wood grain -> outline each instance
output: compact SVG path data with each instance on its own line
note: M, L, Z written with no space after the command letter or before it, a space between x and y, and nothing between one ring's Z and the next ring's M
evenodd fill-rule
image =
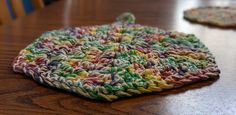
M229 115L236 114L236 86L235 88L236 79L235 75L236 71L236 33L234 29L222 29L214 27L210 27L198 24L193 24L183 19L183 11L192 7L214 5L236 5L235 1L225 0L206 1L204 0L151 0L147 1L143 0L92 0L63 0L19 19L9 24L0 26L0 110L0 114L134 114L187 115L193 115L197 114L204 115ZM154 26L168 30L175 30L189 33L193 33L203 41L209 48L215 57L221 71L220 78L217 80L204 82L195 84L182 88L167 91L160 93L149 94L126 99L122 99L111 103L107 102L100 102L94 101L72 94L63 91L50 88L38 84L24 75L12 72L11 62L21 49L25 47L30 43L38 36L42 33L49 30L70 26L77 26L101 24L110 23L114 21L115 17L125 11L129 11L135 14L137 19L137 23Z

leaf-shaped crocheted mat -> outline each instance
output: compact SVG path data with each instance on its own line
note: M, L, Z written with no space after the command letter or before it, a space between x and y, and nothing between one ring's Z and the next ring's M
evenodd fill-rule
M198 8L194 8L184 11L184 18L188 20L200 23L207 24L215 26L224 27L236 27L236 7L200 7Z
M216 64L213 56L205 45L198 40L194 35L175 32L169 32L158 29L158 28L134 24L135 17L129 13L125 13L117 18L117 22L107 25L69 28L50 31L43 34L37 39L20 52L13 62L13 70L16 72L24 73L40 83L68 91L73 92L92 99L112 101L122 97L128 97L144 93L157 92L183 86L198 81L206 80L210 78L214 78L218 77L220 72Z

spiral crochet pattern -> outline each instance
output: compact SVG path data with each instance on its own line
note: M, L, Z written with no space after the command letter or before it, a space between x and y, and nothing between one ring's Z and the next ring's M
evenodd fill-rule
M106 25L68 28L50 31L43 34L32 43L22 50L20 52L13 62L13 70L16 72L25 73L26 75L31 77L36 81L49 86L54 87L78 94L92 99L112 101L122 97L128 97L145 93L156 92L179 87L195 82L218 77L220 72L213 56L205 45L198 40L194 35L175 32L169 32L152 27L135 24L135 17L130 13L125 13L117 18L117 22Z

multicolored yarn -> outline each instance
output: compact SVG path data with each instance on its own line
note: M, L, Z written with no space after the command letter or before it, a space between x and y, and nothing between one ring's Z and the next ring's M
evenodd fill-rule
M73 92L92 99L112 101L122 97L128 97L144 93L155 92L159 92L163 90L179 87L194 82L217 77L220 72L215 62L214 58L205 45L200 42L194 35L175 32L169 32L158 29L158 28L133 24L135 19L133 15L129 13L125 13L118 18L118 22L109 25L93 26L69 28L50 31L43 34L19 53L13 63L13 71L24 73L40 83L68 91Z

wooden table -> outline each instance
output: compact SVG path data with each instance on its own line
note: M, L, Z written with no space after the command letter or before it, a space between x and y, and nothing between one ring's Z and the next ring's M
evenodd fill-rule
M194 7L212 5L231 5L236 4L236 2L224 0L209 1L201 0L147 0L149 1L141 0L91 0L68 0L66 1L60 1L39 11L37 11L25 17L18 19L9 25L4 25L0 27L0 99L0 114L4 114L8 113L13 114L90 114L150 114L171 115L169 114L186 115L194 114L201 115L210 114L214 115L221 114L229 115L236 114L236 52L236 32L232 29L222 29L191 23L183 19L183 10ZM21 74L14 73L11 66L11 62L21 49L31 42L44 31L70 26L78 26L110 23L114 21L115 17L126 10L134 13L137 19L137 23L148 25L156 26L163 29L170 30L175 30L189 33L193 33L201 39L209 48L215 56L221 72L220 78L217 80L194 84L183 88L131 98L119 100L111 103L107 102L98 102L87 99L58 90L54 90L40 85Z

